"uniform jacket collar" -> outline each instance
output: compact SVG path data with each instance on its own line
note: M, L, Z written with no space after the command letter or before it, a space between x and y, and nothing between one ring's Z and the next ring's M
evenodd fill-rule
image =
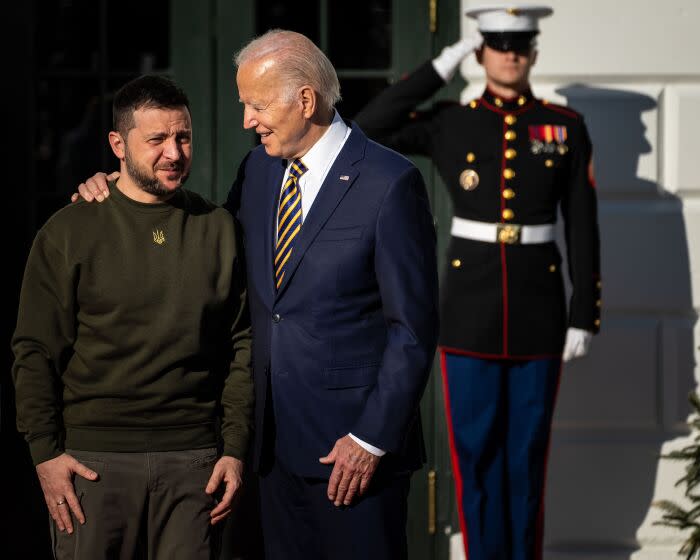
M534 97L530 88L529 88L520 95L509 98L497 95L487 87L482 94L481 101L484 106L492 110L507 112L512 112L519 111L531 106L534 101Z

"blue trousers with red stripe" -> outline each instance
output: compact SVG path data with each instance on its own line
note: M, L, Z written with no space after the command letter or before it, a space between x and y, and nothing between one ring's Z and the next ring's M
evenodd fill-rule
M442 367L452 459L463 538L467 560L539 560L542 555L544 485L551 423L561 368L561 359L503 360L481 359L442 351Z

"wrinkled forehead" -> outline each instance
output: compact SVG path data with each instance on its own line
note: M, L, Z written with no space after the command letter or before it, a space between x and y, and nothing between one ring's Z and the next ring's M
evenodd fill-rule
M188 131L192 129L190 112L187 107L183 106L175 107L162 107L146 106L138 109L133 112L134 122L135 127L144 130L156 130L173 132Z

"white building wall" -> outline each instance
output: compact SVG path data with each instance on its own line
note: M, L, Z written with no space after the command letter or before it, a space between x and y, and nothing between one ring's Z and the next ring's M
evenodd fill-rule
M696 30L700 17L700 0L579 0L553 0L554 16L541 21L540 55L532 77L534 95L574 107L584 114L593 140L602 246L603 308L602 332L594 340L591 355L565 367L556 412L548 475L545 560L656 560L675 559L683 537L678 531L651 525L660 515L652 500L680 498L673 484L683 473L681 465L658 459L660 454L689 443L685 422L690 410L687 395L698 383L700 281L700 34ZM484 86L482 69L471 56L461 68L470 83L461 96L466 101L479 96ZM474 23L463 18L463 35L474 32ZM452 559L463 557L455 536ZM463 0L463 8L490 3Z

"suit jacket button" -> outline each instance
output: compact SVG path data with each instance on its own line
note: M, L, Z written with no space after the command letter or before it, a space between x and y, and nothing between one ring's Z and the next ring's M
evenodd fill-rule
M281 321L281 318L279 314L276 313L272 315L273 322L278 323Z

